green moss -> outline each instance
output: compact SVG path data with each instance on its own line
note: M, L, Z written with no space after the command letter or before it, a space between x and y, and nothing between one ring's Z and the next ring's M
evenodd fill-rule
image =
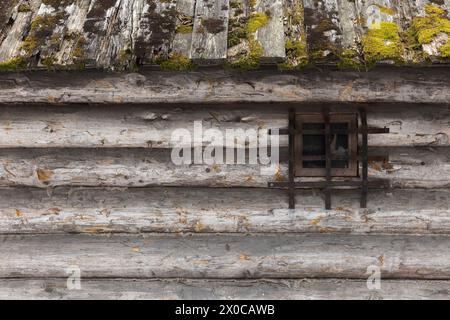
M178 71L182 71L191 70L195 68L195 66L188 57L185 56L181 54L175 53L173 53L168 59L164 61L160 61L158 64L160 65L163 70Z
M288 70L301 69L307 66L309 63L307 48L305 43L301 41L297 41L287 40L285 45L286 53L286 61L278 65L278 68L282 70Z
M189 34L193 32L193 25L180 25L176 28L176 32L182 34Z
M20 4L18 8L18 12L23 13L30 12L31 10L31 8L29 4Z
M233 0L229 3L230 8L235 9L240 9L241 7L241 3L239 1Z
M384 6L378 5L377 5L380 10L380 12L386 14L391 15L391 16L395 14L395 10L392 9Z
M250 16L250 17L248 22L246 26L246 30L248 35L253 34L260 28L266 26L269 20L269 17L264 13L255 13Z
M259 68L260 64L260 59L263 54L263 49L260 43L256 40L252 39L253 40L249 40L249 50L248 54L242 57L236 61L228 65L230 67L234 69L251 70Z
M50 57L46 57L42 59L41 60L41 64L48 68L49 69L53 69L54 66L56 62L56 58L52 56L48 56Z
M237 45L241 43L243 38L244 39L247 38L247 34L245 28L243 27L237 27L230 31L228 35L228 48L230 48Z
M360 58L360 54L354 49L345 49L341 54L339 57L340 59L337 65L339 67L337 68L346 69L350 69L359 70L364 69L364 64L361 60Z
M446 58L450 58L450 39L446 44L442 45L439 49L440 53L441 53L442 57Z
M247 70L257 69L260 65L260 59L263 55L264 51L260 43L256 39L255 35L259 28L264 27L269 21L269 16L264 13L253 13L249 18L244 29L237 28L238 32L228 33L232 36L228 43L229 47L239 44L243 38L246 38L248 42L248 52L226 66L236 69ZM250 6L253 8L256 3L255 1L250 1Z
M31 56L34 52L36 49L38 45L38 43L37 39L33 36L28 36L24 41L22 44L21 49L25 51L26 55Z
M427 4L424 9L425 9L425 12L429 15L436 15L441 16L445 14L446 14L446 12L445 10L431 4Z
M417 39L420 44L427 44L431 42L437 35L441 33L445 33L450 34L450 21L443 16L436 14L432 14L425 17L417 17L413 18L412 25L411 27L416 36Z
M374 63L378 61L389 60L393 60L396 62L400 62L403 51L403 46L402 44L398 26L394 23L390 22L381 22L379 28L373 28L369 29L366 35L362 38L363 51L365 59L368 63Z
M431 5L427 5L426 10L429 16L423 17L415 17L412 22L411 29L420 44L427 44L433 41L436 36L441 33L446 33L450 35L450 21L445 16L445 11L437 7Z
M55 16L50 15L45 15L38 16L32 21L31 26L31 31L53 30L56 25L57 20Z
M428 15L424 17L414 17L411 26L407 32L407 39L413 52L425 54L422 49L422 45L431 43L439 34L446 34L450 36L450 21L446 16L447 12L439 7L429 4L425 6L425 11ZM450 49L450 38L446 43L439 48L442 57L446 58L450 57L449 47Z
M86 39L82 36L80 34L76 40L74 49L72 52L72 58L74 65L75 69L85 69L86 59L84 47L86 43Z
M28 65L28 61L26 58L22 57L16 57L7 61L1 62L0 63L0 72L16 71L21 71L25 69Z

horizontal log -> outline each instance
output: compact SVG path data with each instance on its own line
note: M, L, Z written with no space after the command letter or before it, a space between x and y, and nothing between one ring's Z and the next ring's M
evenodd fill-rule
M426 299L439 300L447 300L450 294L450 281L428 280L381 280L381 290L369 290L365 280L319 279L285 280L248 280L180 279L176 280L162 279L150 280L136 279L81 279L81 290L68 290L66 279L2 279L0 283L0 299L5 300L27 299L77 300L81 299L110 300L120 299L131 300L139 299L150 300L205 300L213 299L222 300L314 300L318 299L345 300L359 299L364 300L374 300L407 299L422 300Z
M368 268L380 267L382 279L428 279L445 280L450 279L450 236L366 236L344 235L257 235L250 236L238 235L199 235L191 236L169 235L132 236L127 235L101 236L67 235L0 236L0 262L0 278L66 278L69 267L78 266L83 278L218 278L222 279L297 278L338 278L367 279Z
M286 181L288 176L287 149L281 149L280 164L263 165L259 159L256 164L249 164L248 159L245 164L203 164L175 165L171 157L171 150L166 149L6 149L0 150L0 186L29 186L42 188L60 186L92 186L129 187L162 186L255 187L267 187L269 182ZM381 179L394 188L443 188L450 187L450 148L446 147L429 148L370 148L375 160L369 162L369 179ZM383 155L387 155L390 161L379 161Z
M448 68L379 68L370 72L340 71L313 68L299 72L284 72L268 70L240 72L217 70L202 70L195 72L163 72L151 70L143 70L138 73L109 73L96 70L69 72L37 72L14 74L0 74L0 103L89 103L113 104L124 103L190 103L289 102L342 102L421 103L434 103L447 104L450 99L450 73Z
M260 129L284 128L288 126L287 106L272 107L256 106L187 106L172 105L171 107L125 106L35 106L11 105L0 107L0 148L78 147L82 148L99 147L117 147L168 148L175 145L190 146L213 145L218 146L243 147L257 142L257 135L246 136L244 131L252 129L256 131ZM373 127L389 127L390 134L374 134L369 136L369 146L450 146L450 106L422 106L422 108L412 108L408 106L381 107L368 108L368 126ZM207 135L206 129L217 129L225 137L227 130L239 130L243 132L233 131L238 139L215 139ZM191 139L178 143L178 135L172 140L172 134L181 129L183 136ZM320 112L320 106L299 108L299 112ZM201 122L201 129L194 135L194 121ZM287 146L287 137L283 136L279 141L282 146ZM334 110L348 111L355 109L336 106Z
M339 190L333 191L331 211L325 211L323 195L318 190L297 190L296 195L296 210L289 210L287 192L283 190L253 189L143 188L120 189L76 188L72 189L62 188L44 190L33 188L0 188L0 233L7 234L50 233L162 233L166 232L225 233L240 233L244 232L261 233L323 233L368 234L450 234L450 190L396 190L392 191L370 190L368 194L368 209L359 208L360 192L352 190Z

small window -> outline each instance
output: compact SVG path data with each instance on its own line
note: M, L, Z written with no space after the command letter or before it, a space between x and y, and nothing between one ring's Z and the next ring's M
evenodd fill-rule
M325 131L325 123L322 114L296 114L295 125L296 129L295 142L295 176L302 177L326 177L326 154ZM358 177L358 171L357 150L358 140L357 128L358 118L357 114L350 113L344 114L342 113L336 114L330 113L330 131L331 175L334 177Z

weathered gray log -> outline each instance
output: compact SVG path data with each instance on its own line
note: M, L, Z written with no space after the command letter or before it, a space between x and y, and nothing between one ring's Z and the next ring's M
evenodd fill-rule
M255 12L266 14L268 17L268 21L266 25L258 29L256 33L255 38L260 44L263 49L262 60L268 63L281 62L286 55L285 50L285 38L283 20L284 19L283 12L283 0L257 0L254 8Z
M195 8L196 0L177 0L177 10L178 14L177 19L177 27L175 35L172 44L173 48L173 52L182 56L186 57L191 58L191 49L193 33L193 26L194 22Z
M255 71L245 73L213 70L184 73L145 71L139 73L113 74L98 71L41 73L0 74L0 103L97 103L106 104L129 103L197 103L280 102L319 102L342 103L346 102L421 103L436 103L447 104L450 99L450 71L445 67L440 68L407 69L397 68L379 68L372 72L362 73L346 71L333 71L325 69L321 73L314 69L299 72Z
M352 190L341 190L333 192L333 210L325 212L322 192L315 190L297 190L296 195L297 210L289 210L286 190L253 189L143 188L120 189L82 188L60 188L45 190L30 188L0 188L0 233L9 234L48 233L102 233L193 232L204 233L225 232L280 233L284 232L301 233L401 234L450 234L450 193L448 189L435 191L413 190L398 190L392 191L370 190L368 197L368 209L359 208L360 192Z
M256 107L238 106L186 106L172 105L168 107L157 106L150 108L144 105L108 106L35 106L12 105L0 107L0 148L28 147L34 148L45 147L88 147L140 147L167 148L176 145L170 138L176 129L189 130L192 145L210 145L238 147L250 146L256 144L256 135L246 136L245 130L266 130L272 128L282 128L287 126L287 106L261 106ZM389 127L392 133L370 135L369 146L450 146L450 106L391 107L378 106L368 109L368 126ZM241 139L232 139L228 142L205 137L202 144L202 133L211 128L218 129L224 137L227 129L235 129L234 133ZM203 131L194 135L194 121L201 122ZM298 110L321 112L319 105ZM282 136L279 141L282 146L287 146L287 136ZM184 140L183 146L191 146L188 140ZM343 106L341 110L352 110ZM334 110L340 110L338 105ZM0 95L4 92L0 90Z
M69 235L1 236L0 259L0 278L18 278L67 277L67 269L71 266L79 266L83 278L218 278L224 279L250 278L337 278L368 279L368 268L379 267L382 279L450 279L450 236L365 236L343 235L226 235L218 236L210 235L180 236L166 235L140 236L118 235L111 236Z
M66 279L2 279L0 283L0 299L4 300L13 299L53 299L57 300L74 299L152 299L171 300L175 299L188 300L194 299L207 300L211 299L236 300L248 299L253 300L310 300L321 299L344 300L348 299L375 300L406 299L422 300L426 299L441 300L448 300L450 296L450 281L428 280L381 280L381 290L368 290L366 281L360 280L325 279L280 280L219 280L207 279L203 280L191 279L180 279L176 280L162 279L150 280L136 279L81 279L81 290L68 290Z
M202 64L214 64L223 63L227 56L227 41L229 10L229 0L217 0L213 2L206 0L197 0L196 4L193 35L192 39L191 54L192 59L197 63Z
M91 186L128 187L161 186L228 187L267 187L269 182L278 181L288 181L287 149L281 149L280 164L264 165L257 158L257 164L250 164L247 158L245 164L174 164L171 149L70 149L0 149L0 186L28 186L45 188L59 186ZM450 187L450 149L446 147L430 148L371 148L371 154L388 156L390 161L369 161L369 179L381 179L394 188L443 188ZM196 152L192 149L191 156ZM222 152L226 155L227 149Z

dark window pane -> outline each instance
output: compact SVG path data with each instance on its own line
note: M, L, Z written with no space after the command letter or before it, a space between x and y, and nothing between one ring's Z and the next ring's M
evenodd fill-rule
M311 169L312 168L325 168L326 164L325 161L303 161L303 168L307 168Z
M325 156L325 135L303 135L303 148L302 152L303 156ZM349 156L349 138L348 134L331 134L331 153L333 157L339 156L344 157ZM325 168L325 161L317 160L312 161L303 161L303 168ZM324 129L324 123L303 123L303 129L308 130L317 130ZM332 160L332 168L349 168L349 160ZM348 130L349 124L347 123L331 123L330 126L332 130Z
M323 130L325 128L324 123L303 123L302 125L304 130Z
M325 136L323 135L304 135L303 138L303 155L306 156L321 155L325 155Z

